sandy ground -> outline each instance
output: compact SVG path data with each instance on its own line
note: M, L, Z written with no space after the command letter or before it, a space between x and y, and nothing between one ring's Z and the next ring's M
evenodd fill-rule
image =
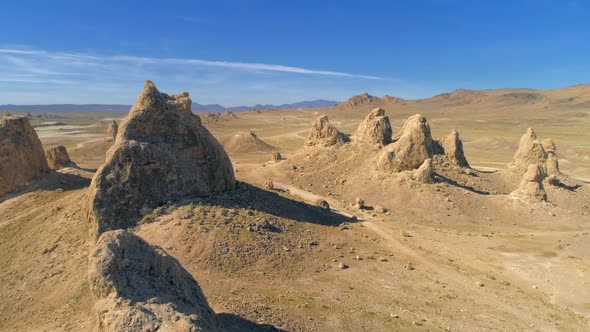
M460 101L451 98L383 105L396 131L410 114L421 113L429 119L435 139L455 128L460 132L469 162L476 168L473 176L437 168L441 178L436 184L419 184L399 176L384 176L374 166L376 150L355 143L339 148L301 148L310 124L319 114L328 114L332 123L345 133L351 133L374 105L345 108L261 111L236 114L237 118L206 124L217 138L253 129L260 139L278 148L286 159L273 163L269 152L230 153L239 182L238 191L215 198L189 198L157 209L151 222L140 225L133 231L176 258L196 278L215 311L250 323L249 330L280 329L290 331L386 331L399 330L462 331L590 331L590 173L590 118L586 109L575 105L559 105L543 102L509 103L498 92L482 96L462 95ZM90 245L85 210L85 190L94 171L102 163L109 145L101 139L111 116L75 114L54 119L74 128L47 129L41 139L45 146L64 144L81 170L54 171L27 191L13 194L0 204L0 331L52 330L77 331L91 327L93 300L88 291L86 261ZM541 139L551 137L556 140L565 186L546 188L549 202L532 204L509 196L519 179L503 170L516 150L519 137L531 125ZM549 91L546 98L559 101L573 92ZM325 199L333 209L329 212L313 205L314 200ZM360 210L351 204L357 196L364 199L367 207ZM271 229L256 228L261 218L271 222ZM261 189L272 178L276 190ZM386 207L388 213L376 213L374 206Z

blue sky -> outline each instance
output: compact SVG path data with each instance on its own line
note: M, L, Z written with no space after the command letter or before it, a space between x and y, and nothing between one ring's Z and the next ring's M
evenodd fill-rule
M477 89L511 87L552 88L590 82L590 2L561 0L497 1L277 1L33 1L21 0L2 3L0 15L0 104L87 103L132 103L146 79L152 79L161 90L172 93L188 90L194 102L217 103L228 106L262 103L286 103L320 98L338 100L364 92L380 96L387 94L411 99L426 97L460 88Z

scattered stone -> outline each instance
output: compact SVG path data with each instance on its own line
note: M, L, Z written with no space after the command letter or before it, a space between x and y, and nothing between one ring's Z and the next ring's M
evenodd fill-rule
M107 131L105 139L106 142L113 143L115 142L119 127L116 121L114 120L112 120L107 129Z
M313 124L309 132L308 137L306 143L307 146L324 146L326 147L335 145L339 145L343 144L348 141L347 137L332 125L331 125L327 116L322 114Z
M58 193L63 193L64 191L64 189L62 188L59 188L55 189L55 192Z
M380 257L379 260L382 262L387 262L388 260L388 259L384 257Z
M62 145L60 145L55 147L49 148L45 150L45 154L49 167L54 170L57 170L68 167L78 167L75 163L71 161L67 149Z
M43 173L49 170L49 167L41 143L35 131L31 125L27 117L13 116L6 116L0 119L0 196L12 191L21 189L29 185L32 181Z
M374 210L375 212L383 214L388 212L389 211L385 208L381 206L378 206L378 205L374 207Z
M413 263L409 262L405 265L404 264L404 268L407 270L410 270L411 271L415 269L415 265L414 267Z
M275 189L274 184L272 180L269 180L264 183L264 188L269 190L273 190Z
M338 266L339 269L347 269L350 267L342 262L340 262Z
M95 306L97 320L95 330L116 331L130 330L137 331L208 331L219 330L214 311L209 306L201 289L190 273L181 266L177 260L168 255L161 249L151 246L138 236L123 230L108 231L102 234L89 258L89 288L97 299Z
M478 287L484 287L485 285L483 282L479 281L477 281L476 284Z
M330 211L330 207L329 203L325 200L321 199L318 199L313 202L313 204L316 206L318 206L328 211Z
M412 237L412 235L408 232L404 230L402 230L401 235L404 237Z
M355 200L355 207L358 209L363 209L365 206L365 201L358 197Z
M407 170L414 170L420 167L426 159L432 158L433 154L432 147L432 141L430 127L425 117L417 114L407 119L400 131L393 137L394 143L387 145L378 160L378 166L381 170L386 171L397 172Z
M109 149L105 163L99 168L92 181L89 192L89 214L92 232L95 239L103 232L114 229L124 229L135 226L142 217L140 211L157 207L159 204L189 195L208 195L235 188L235 179L233 169L229 158L221 145L201 123L200 118L191 111L191 100L187 92L171 96L160 92L152 82L146 81L144 90L121 125L115 144Z
M356 138L361 141L363 141L381 146L384 146L392 142L392 130L389 118L385 114L383 108L377 107L371 111L359 126L356 132Z

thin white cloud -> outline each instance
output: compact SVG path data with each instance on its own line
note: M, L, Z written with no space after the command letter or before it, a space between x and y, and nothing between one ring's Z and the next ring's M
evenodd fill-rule
M128 55L98 55L79 53L73 53L51 52L43 50L0 49L0 54L8 54L15 55L40 57L50 59L54 61L61 61L68 62L73 61L82 64L94 65L98 62L130 63L148 65L180 65L206 67L213 67L247 71L276 72L310 75L328 76L376 80L382 78L375 76L367 75L325 70L318 70L284 65L243 62L218 61L184 58L165 58L143 57Z

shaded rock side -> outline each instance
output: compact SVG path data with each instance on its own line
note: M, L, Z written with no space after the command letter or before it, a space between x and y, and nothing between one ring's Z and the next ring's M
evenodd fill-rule
M7 116L0 119L0 196L12 191L24 188L29 185L31 181L49 169L42 145L35 131L31 125L27 117L13 116Z
M117 230L103 233L89 258L89 283L91 291L97 299L95 306L96 322L96 330L103 331L219 331L214 312L209 306L201 289L190 273L181 266L178 261L159 248L150 245L138 236L123 230Z
M133 227L146 214L162 203L189 195L207 195L235 188L235 179L231 162L221 145L201 123L200 118L191 112L191 101L187 93L171 96L159 92L152 82L147 81L135 104L120 126L116 142L108 151L106 161L98 170L93 179L89 189L89 214L92 224L91 231L96 239L103 231Z
M105 139L106 142L115 142L119 127L116 121L114 120L112 120L107 129L107 131Z
M309 132L308 137L306 143L307 146L328 146L339 145L343 144L348 141L347 137L332 125L331 125L327 116L322 114L313 124Z
M78 167L73 161L72 163L66 148L62 145L57 146L49 148L45 150L45 154L49 167L53 170L58 170L67 167Z
M542 164L533 164L528 167L526 172L523 177L518 189L511 193L511 195L516 196L529 201L544 201L548 198L544 189L543 181L546 176L544 168Z
M393 133L389 119L382 108L378 107L370 112L358 128L355 135L358 140L367 142L383 146L392 142L392 133Z
M464 153L462 141L459 137L459 133L454 129L452 129L450 134L438 140L437 145L441 149L440 153L443 154L454 164L461 167L470 167Z
M521 138L518 149L513 158L510 167L518 171L523 173L527 171L529 166L541 163L546 163L547 155L542 145L537 139L536 134L532 128L528 128L526 133Z
M420 167L426 159L432 158L433 154L433 143L431 135L430 127L425 117L421 116L419 113L408 118L399 132L394 138L394 143L387 145L378 160L378 167L384 171L392 171L396 172L408 170L414 170Z

